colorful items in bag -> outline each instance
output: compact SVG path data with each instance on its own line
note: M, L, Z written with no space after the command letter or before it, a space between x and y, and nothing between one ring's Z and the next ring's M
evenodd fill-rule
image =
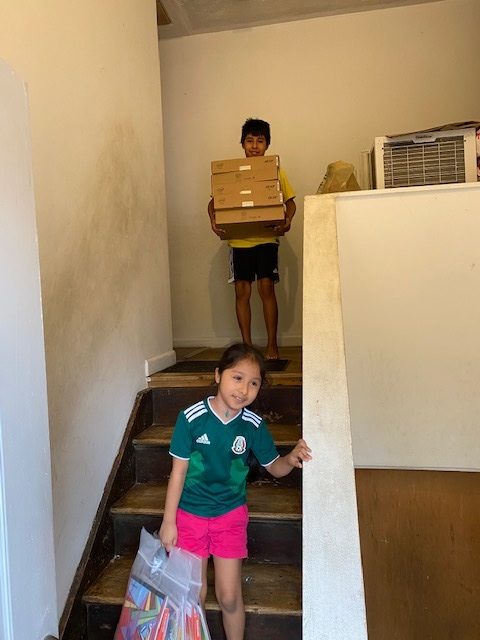
M198 602L201 584L201 558L176 547L167 555L159 539L142 529L139 549L132 568L122 610L115 634L114 640L211 640L203 611Z
M131 576L128 585L124 603L114 639L115 640L158 640L162 637L159 633L162 621L162 609L165 602L165 597L153 591L152 588L145 585L136 580L134 576Z
M128 585L123 607L114 640L181 640L182 636L179 632L177 621L178 609L169 601L168 597L155 592L152 588L143 584L131 576ZM199 636L198 640L204 640L205 636ZM184 640L190 637L185 635Z

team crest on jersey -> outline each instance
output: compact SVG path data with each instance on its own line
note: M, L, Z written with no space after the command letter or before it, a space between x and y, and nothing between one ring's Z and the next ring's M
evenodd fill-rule
M243 454L246 450L246 441L244 436L236 436L231 449L235 454L239 455Z

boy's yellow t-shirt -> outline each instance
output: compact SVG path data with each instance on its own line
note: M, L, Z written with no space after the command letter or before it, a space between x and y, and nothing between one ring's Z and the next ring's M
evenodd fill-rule
M241 239L233 239L228 241L229 246L235 248L250 248L260 244L273 243L278 243L278 236L273 236L271 237L253 237ZM295 192L281 166L279 169L279 179L284 201L285 202L290 199L295 197Z

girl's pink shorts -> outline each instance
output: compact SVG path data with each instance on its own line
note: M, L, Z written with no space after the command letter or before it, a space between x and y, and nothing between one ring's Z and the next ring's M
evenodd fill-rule
M206 559L211 555L223 558L233 558L238 559L247 557L247 539L248 509L245 504L222 515L214 517L202 517L187 512L178 508L176 521L178 533L177 545Z

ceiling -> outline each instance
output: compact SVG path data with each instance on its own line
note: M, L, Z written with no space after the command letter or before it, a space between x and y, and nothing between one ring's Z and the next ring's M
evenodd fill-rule
M379 9L383 9L432 2L438 0L157 0L157 18L159 37L163 39L218 31L229 30L332 15Z

